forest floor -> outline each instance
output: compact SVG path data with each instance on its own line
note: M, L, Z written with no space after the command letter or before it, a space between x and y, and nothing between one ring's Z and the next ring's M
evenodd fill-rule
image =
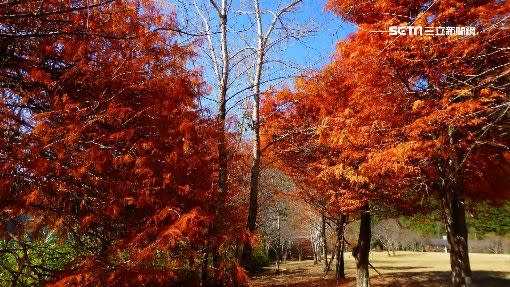
M417 252L397 252L396 256L388 256L386 252L371 252L370 257L371 263L383 276L378 275L373 269L370 270L371 278L371 286L380 287L400 286L407 287L438 287L449 286L450 272L449 254L428 252L421 253ZM253 277L251 281L251 287L271 286L300 287L326 287L335 286L348 287L355 286L355 261L350 253L345 254L347 280L337 283L334 277L334 271L326 275L322 272L323 264L314 265L312 260L300 261L289 261L281 265L280 274L274 273L274 266L268 267L266 271ZM470 256L471 265L473 272L474 287L510 287L510 255L477 254L473 252Z

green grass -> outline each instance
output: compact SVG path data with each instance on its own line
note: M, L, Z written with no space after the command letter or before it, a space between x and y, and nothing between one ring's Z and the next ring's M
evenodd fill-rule
M426 252L422 253L416 252L397 252L397 256L388 256L386 252L372 252L370 256L371 263L383 276L378 275L374 270L370 270L372 286L388 287L393 286L418 287L436 287L449 286L450 274L449 254ZM332 271L327 276L322 272L323 264L313 265L313 261L290 261L281 265L281 274L277 274L269 267L266 272L253 278L251 285L255 287L262 286L343 286L347 287L355 286L355 263L352 255L346 252L346 272L348 279L337 284ZM487 287L510 287L510 255L478 254L470 254L471 265L473 272L474 286Z

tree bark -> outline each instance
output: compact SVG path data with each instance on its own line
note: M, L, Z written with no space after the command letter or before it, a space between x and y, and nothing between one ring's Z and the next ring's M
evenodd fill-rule
M439 197L444 219L448 242L450 246L451 279L453 287L470 287L472 284L471 271L468 250L468 231L466 221L464 202L464 197L462 183L462 177L459 172L460 168L459 162L462 157L462 150L458 147L459 141L459 134L455 127L448 127L448 133L450 144L450 157L447 164L447 170L445 183L441 187Z
M312 248L314 260L314 265L317 265L319 261L319 257L318 242L317 244L318 239L315 233L315 229L314 226L312 226L310 232L310 240Z
M216 237L220 232L222 220L222 214L225 203L228 186L228 152L225 132L226 122L226 106L230 63L227 44L227 0L222 0L221 8L218 12L219 21L221 32L221 47L222 61L221 74L218 78L219 89L218 100L218 109L216 117L216 121L218 137L217 141L218 157L218 176L217 180L218 190L218 195L216 199L215 206L214 220L212 225L211 232L213 237L212 248L212 255L215 274L213 283L204 283L210 286L220 283L215 281L220 277L221 269L220 271L221 252L220 248L221 242L218 242ZM211 49L214 53L214 49L211 42ZM216 3L212 1L211 3Z
M440 199L447 236L448 242L450 246L450 261L452 273L451 278L453 287L468 287L472 285L472 277L468 252L468 231L466 223L464 204L461 191L458 189L450 189L440 195Z
M337 223L337 239L338 241L337 252L336 273L335 271L337 281L343 279L345 279L345 265L344 260L345 240L344 236L345 230L345 225L347 221L347 215L343 213Z
M322 215L321 228L321 235L323 246L322 245L322 250L324 261L324 272L328 272L330 267L328 263L328 247L327 243L326 224L326 218L324 214Z
M276 264L277 272L279 272L279 265L281 261L281 239L281 232L280 227L281 229L280 220L280 214L278 214L277 217L277 237L278 235L277 241L278 245L276 249Z
M257 56L255 74L253 81L253 97L252 120L253 141L252 152L252 161L250 183L250 190L248 216L247 223L247 227L250 233L254 233L256 229L256 221L258 210L258 188L260 176L261 155L260 142L260 118L259 114L260 104L260 91L262 72L266 47L266 43L263 32L262 23L262 18L258 0L254 0L255 12L257 27L258 44L257 49ZM252 248L249 241L245 242L242 261L246 263L251 256Z
M254 90L254 102L252 120L253 138L254 136L252 151L252 160L250 184L250 190L248 214L247 225L248 230L252 235L256 230L256 221L258 210L258 195L259 191L258 189L260 174L261 155L260 144L259 117L259 108L260 100L259 96L260 90L260 75L258 75L259 79ZM248 266L253 248L252 247L248 239L244 244L242 260L244 267Z
M359 235L358 242L357 246L354 248L353 253L354 258L356 258L357 278L356 277L357 287L369 287L369 258L371 235L371 218L369 206L367 203L363 208L361 212L361 219Z

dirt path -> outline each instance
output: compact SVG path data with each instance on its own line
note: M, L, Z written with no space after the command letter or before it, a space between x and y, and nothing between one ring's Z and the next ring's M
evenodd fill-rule
M416 287L447 287L449 280L449 255L442 253L425 253L401 252L391 257L382 252L373 252L371 256L371 263L380 271L383 276L378 275L371 269L371 282L373 287L388 287L393 286ZM346 254L346 273L348 278L346 281L337 283L332 272L326 276L322 271L322 265L313 265L313 261L293 261L282 265L281 271L278 275L270 268L264 273L253 277L250 285L254 287L267 286L282 286L303 287L330 286L355 287L355 267L353 258L350 254ZM470 254L472 264L474 283L474 287L510 287L510 255Z

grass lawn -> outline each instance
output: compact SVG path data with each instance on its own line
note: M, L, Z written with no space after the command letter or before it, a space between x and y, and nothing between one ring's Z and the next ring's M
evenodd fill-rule
M385 287L394 286L417 287L436 287L449 286L450 275L449 254L426 252L422 253L416 252L397 252L397 256L388 256L386 252L371 252L370 257L371 263L382 275L381 277L371 268L371 286L378 286ZM345 254L347 280L338 284L334 278L333 271L326 275L322 272L323 264L313 265L313 261L291 261L281 265L281 271L279 275L272 271L274 267L268 268L266 272L253 277L251 283L252 287L267 286L292 286L297 287L304 286L339 286L348 287L355 286L355 264L354 259L350 253ZM510 255L477 254L473 253L470 257L473 274L474 286L485 287L510 287Z

